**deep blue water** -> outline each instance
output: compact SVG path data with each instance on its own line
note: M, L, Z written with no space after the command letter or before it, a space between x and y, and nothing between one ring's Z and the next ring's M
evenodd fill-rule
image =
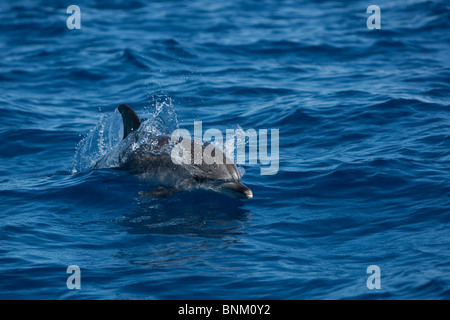
M2 1L0 5L0 187L0 299L434 299L450 299L450 7L447 1L237 1L107 1L90 2L44 1ZM260 175L261 164L244 165L243 182L253 190L254 199L241 200L210 192L183 192L159 199L140 195L148 187L126 171L80 169L80 163L93 158L89 151L80 151L81 141L107 117L117 116L116 107L125 102L141 114L168 107L175 109L179 127L191 127L194 121L203 121L203 128L279 129L280 165L276 175ZM366 8L373 3L381 7L381 30L368 30ZM68 30L66 8L73 3L81 8L81 30ZM81 289L69 290L66 285L68 265L78 265L81 270ZM368 290L366 283L369 265L380 266L381 289ZM98 141L90 151L106 146Z

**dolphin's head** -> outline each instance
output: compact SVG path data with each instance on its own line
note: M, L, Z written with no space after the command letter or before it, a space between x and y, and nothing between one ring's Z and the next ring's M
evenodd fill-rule
M243 199L250 199L254 196L253 195L252 191L246 186L240 182L238 181L235 181L231 182L223 183L220 187L220 191L229 194L233 196L236 196Z
M229 160L223 152L219 150L215 150L217 156L223 159L221 164L216 164L214 163L210 165L204 164L200 165L201 170L197 171L202 178L197 177L197 181L207 181L212 182L218 186L216 190L234 197L245 199L250 199L253 197L253 193L248 187L241 183L242 176L237 167L233 162ZM206 142L202 146L204 147L210 143ZM208 162L212 162L210 158Z

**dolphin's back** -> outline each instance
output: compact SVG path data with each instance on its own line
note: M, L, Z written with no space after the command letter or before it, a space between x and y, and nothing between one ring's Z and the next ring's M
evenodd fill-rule
M141 144L128 158L121 166L121 168L136 174L143 174L152 175L161 174L165 172L174 174L180 179L193 179L198 182L211 180L232 181L240 181L241 176L235 164L230 161L222 151L217 148L215 150L215 157L223 159L222 163L213 163L209 164L203 160L200 164L194 163L194 150L199 149L194 144L201 144L202 155L205 148L210 144L207 142L201 142L194 140L191 143L191 163L182 163L180 164L173 162L171 155L172 147L165 148L170 145L170 137L165 135L163 136L152 137L153 141L149 144Z

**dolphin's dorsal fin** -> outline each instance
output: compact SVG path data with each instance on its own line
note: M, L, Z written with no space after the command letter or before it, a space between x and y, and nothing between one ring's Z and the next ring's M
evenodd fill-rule
M134 110L129 106L125 104L123 104L118 107L118 109L121 114L123 121L124 132L123 139L127 137L129 133L138 129L141 124L141 121Z

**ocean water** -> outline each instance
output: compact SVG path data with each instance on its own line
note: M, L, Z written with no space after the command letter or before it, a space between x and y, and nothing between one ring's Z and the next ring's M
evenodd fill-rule
M447 1L233 1L107 1L2 1L0 5L0 286L0 299L450 299L450 7ZM158 199L142 195L150 187L129 173L111 168L91 170L96 159L116 146L122 134L117 106L125 102L146 117L158 116L166 127L192 129L194 121L202 121L203 129L279 129L279 168L275 175L262 175L262 162L242 164L244 183L253 190L253 199L243 200L212 192L186 191ZM381 29L367 29L367 6L374 4L381 8ZM69 29L66 24L69 4L81 7L81 29ZM80 289L69 289L67 268L73 264L80 268ZM372 274L366 270L375 264L381 272ZM368 283L379 281L380 288L369 289Z

